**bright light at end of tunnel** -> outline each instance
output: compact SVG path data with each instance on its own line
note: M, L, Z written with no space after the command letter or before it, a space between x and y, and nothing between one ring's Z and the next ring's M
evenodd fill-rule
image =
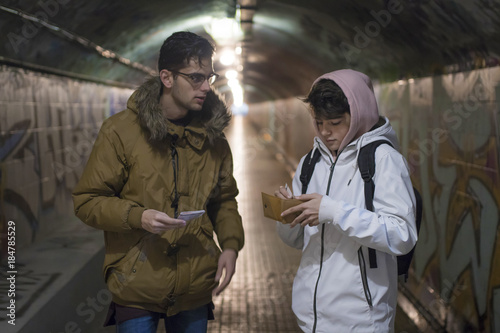
M243 31L242 31L239 23L234 19L230 18L225 18L219 19L213 18L210 25L206 25L205 29L218 43L222 44L227 41L234 41L238 39L243 36Z
M234 115L235 114L247 114L248 112L248 106L244 101L244 97L243 99L244 94L243 89L240 83L237 79L229 79L228 82L228 86L230 87L233 98L233 104L231 105L231 109Z
M227 70L225 74L225 77L229 80L233 80L237 79L238 74L236 70L232 69L231 70Z
M232 65L235 61L235 53L230 50L224 50L221 55L220 57L220 61L222 65L228 66Z
M238 80L236 79L232 79L228 80L228 86L230 87L233 97L233 104L238 107L239 106L243 105L243 90Z

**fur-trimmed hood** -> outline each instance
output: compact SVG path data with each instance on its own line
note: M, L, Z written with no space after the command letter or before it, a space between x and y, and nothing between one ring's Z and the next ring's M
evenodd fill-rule
M148 134L148 140L154 144L165 142L165 140L169 134L169 124L172 124L164 115L159 106L159 102L162 85L159 75L150 78L137 89L128 100L127 107L137 113L140 125ZM212 90L207 95L201 111L189 111L189 115L192 119L189 125L191 127L198 127L206 136L211 145L216 138L223 136L223 131L228 125L231 118L231 113L220 96Z

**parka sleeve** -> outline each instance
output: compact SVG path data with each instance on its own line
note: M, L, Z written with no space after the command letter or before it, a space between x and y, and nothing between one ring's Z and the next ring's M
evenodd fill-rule
M415 198L407 164L403 156L391 147L384 149L382 145L376 152L376 168L374 180L375 190L373 203L375 212L356 206L341 200L336 200L324 195L320 205L319 216L320 223L331 223L347 236L357 240L362 245L394 255L400 255L408 253L414 246L417 240L417 233L415 221ZM358 189L360 195L364 197L364 188Z
M244 244L244 234L241 217L238 211L238 207L236 197L239 193L235 179L233 175L233 162L230 148L226 140L223 140L223 145L221 150L223 159L219 173L219 177L217 185L207 205L207 212L211 220L214 225L218 240L222 250L229 249L233 249L237 251L241 250Z
M120 193L128 177L128 163L126 159L122 140L109 119L103 123L86 166L80 179L73 191L74 210L77 217L87 224L98 229L109 231L124 232L141 227L141 218L145 208L132 201L120 198Z

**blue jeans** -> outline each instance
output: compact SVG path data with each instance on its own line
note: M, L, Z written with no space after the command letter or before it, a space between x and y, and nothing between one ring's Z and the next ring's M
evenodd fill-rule
M165 317L165 325L167 333L206 333L208 324L208 309L206 304L196 309L181 312L171 317ZM152 312L147 316L131 319L116 325L116 333L156 333L161 314Z

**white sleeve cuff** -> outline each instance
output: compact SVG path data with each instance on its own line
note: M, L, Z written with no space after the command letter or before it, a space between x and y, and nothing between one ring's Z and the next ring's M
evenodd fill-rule
M320 224L327 223L333 224L334 222L339 220L340 216L342 215L341 210L341 204L340 202L329 197L324 194L320 204L318 219Z

